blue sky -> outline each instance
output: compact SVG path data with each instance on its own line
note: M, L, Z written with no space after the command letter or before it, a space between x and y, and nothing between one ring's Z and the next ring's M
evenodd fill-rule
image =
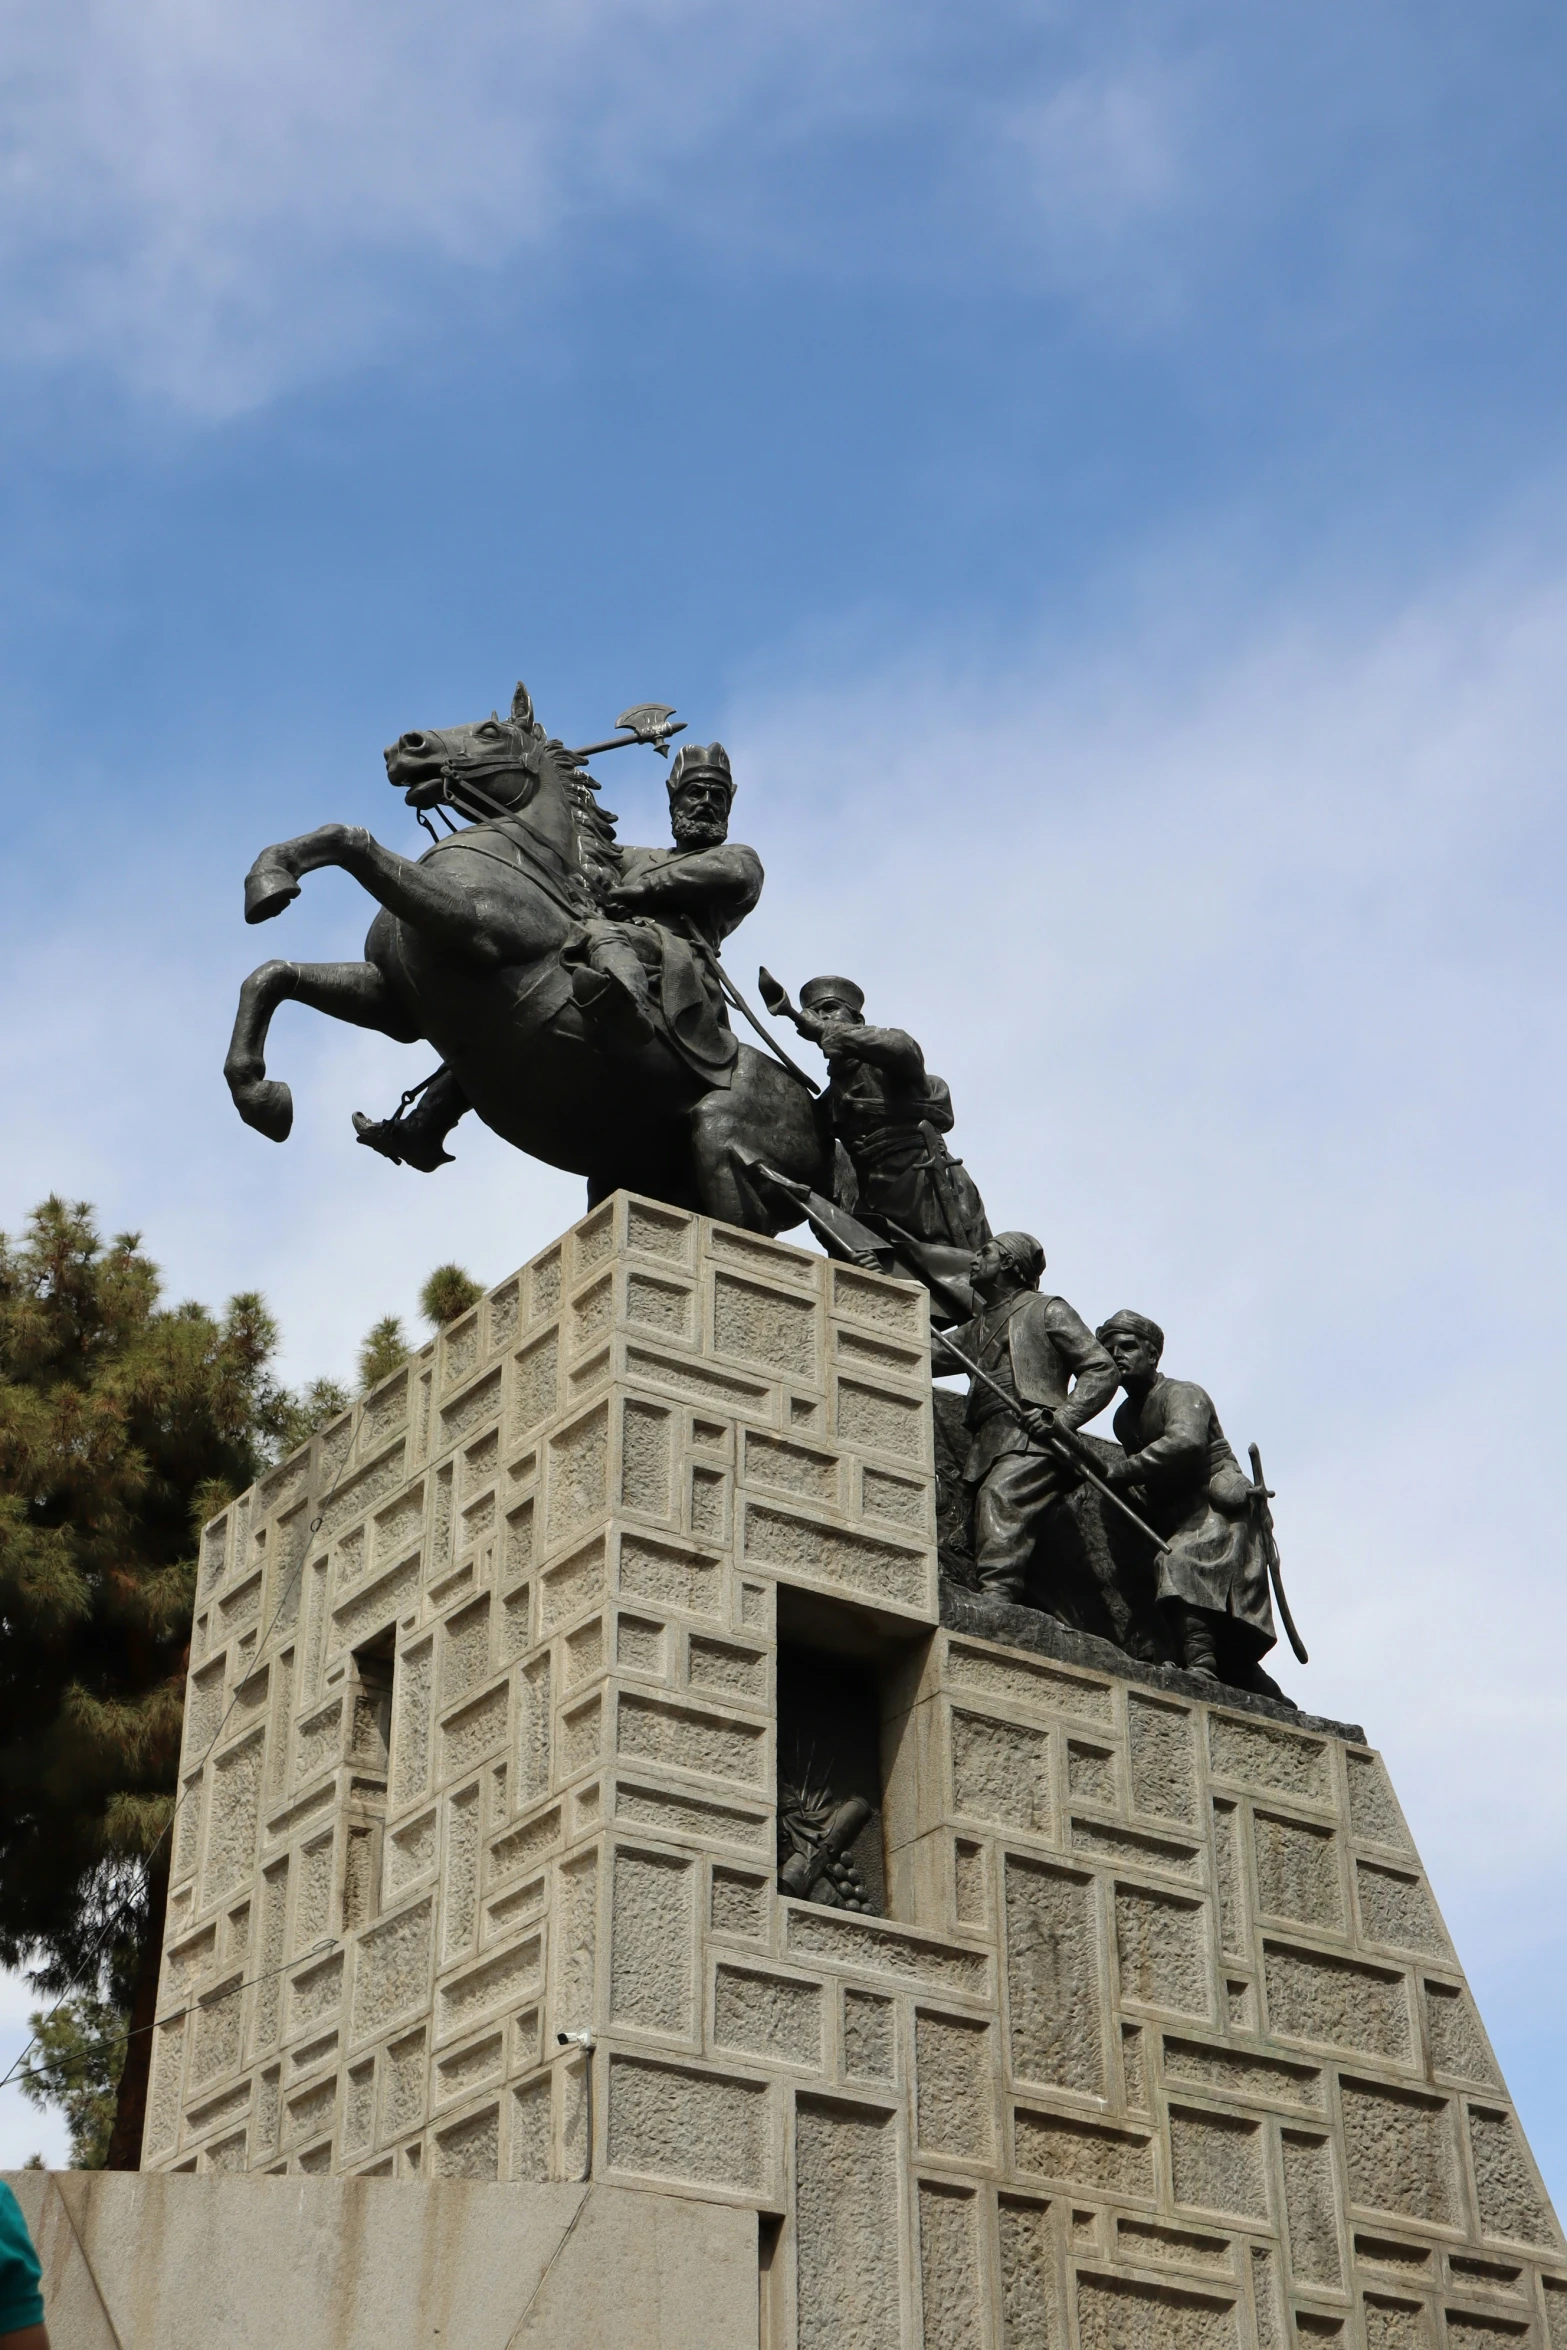
M426 1182L353 1148L348 1110L387 1107L429 1058L285 1012L273 1056L299 1107L282 1151L239 1126L217 1076L237 982L264 953L357 954L367 901L325 875L268 935L243 929L238 884L262 843L338 815L419 846L378 762L396 731L481 715L524 675L552 729L586 740L629 701L660 697L731 747L768 891L730 956L738 977L849 967L953 1084L962 1146L999 1220L1040 1231L1062 1290L1093 1315L1132 1302L1167 1324L1170 1366L1209 1385L1235 1438L1263 1443L1312 1668L1281 1675L1305 1704L1364 1722L1387 1756L1549 2181L1567 2202L1561 1628L1562 775L1567 742L1567 443L1562 122L1567 21L1544 5L874 5L727 8L686 0L106 5L18 0L0 72L0 685L11 744L0 872L4 1224L54 1186L141 1230L178 1295L267 1289L298 1374L347 1371L362 1330L450 1253L494 1281L578 1211L579 1187L464 1129L457 1166ZM644 756L601 763L626 839L661 836L661 775ZM0 2158L59 2137L0 2101Z

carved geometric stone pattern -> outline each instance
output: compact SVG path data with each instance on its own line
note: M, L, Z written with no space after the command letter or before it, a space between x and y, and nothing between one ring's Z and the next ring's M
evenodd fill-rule
M763 2294L769 2344L996 2350L1285 2350L1290 2343L1567 2345L1567 2263L1560 2233L1380 1759L1354 1736L1154 1686L1150 1675L1052 1662L939 1626L927 1309L922 1292L624 1194L606 1202L239 1500L204 1534L144 2163L149 2168L537 2180L594 2176L614 2185L743 2203L782 2220ZM775 1689L780 1605L793 1635L873 1658L881 1694L887 1918L789 1900L775 1891Z

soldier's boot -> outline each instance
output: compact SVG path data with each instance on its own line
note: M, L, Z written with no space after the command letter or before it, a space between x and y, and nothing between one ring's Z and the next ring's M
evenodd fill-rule
M1179 1626L1182 1664L1187 1671L1204 1678L1219 1680L1214 1627L1204 1611L1188 1603L1181 1603Z
M1011 1605L1023 1605L1024 1575L1021 1571L1002 1571L980 1572L979 1596L1002 1601Z

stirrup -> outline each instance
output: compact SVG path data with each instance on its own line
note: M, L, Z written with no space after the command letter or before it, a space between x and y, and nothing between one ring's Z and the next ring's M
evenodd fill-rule
M408 1166L417 1171L433 1172L442 1164L454 1163L453 1155L444 1151L437 1138L420 1136L412 1120L396 1118L375 1121L356 1111L351 1115L357 1141L374 1150L395 1164Z

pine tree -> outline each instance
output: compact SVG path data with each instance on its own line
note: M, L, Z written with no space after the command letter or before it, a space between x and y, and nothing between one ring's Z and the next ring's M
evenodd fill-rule
M51 2010L34 2011L29 2018L34 2042L16 2084L36 2107L57 2106L64 2114L69 2134L72 2169L106 2168L127 2046L125 2013L110 2001L84 1996L63 2000Z
M388 1314L377 1321L370 1329L360 1347L357 1366L360 1389L366 1391L394 1372L407 1360L410 1351L401 1320L394 1314Z
M27 1968L39 1989L99 2001L129 2017L130 2035L107 2164L137 2166L167 1877L167 1838L177 1772L198 1528L276 1454L341 1404L340 1392L293 1397L268 1372L277 1331L258 1295L236 1295L220 1319L198 1304L160 1305L159 1276L132 1233L101 1242L89 1206L51 1198L35 1211L19 1244L0 1236L0 1962Z
M453 1262L435 1268L427 1278L420 1292L420 1309L425 1318L439 1329L457 1319L479 1300L483 1293L481 1286L462 1268Z

